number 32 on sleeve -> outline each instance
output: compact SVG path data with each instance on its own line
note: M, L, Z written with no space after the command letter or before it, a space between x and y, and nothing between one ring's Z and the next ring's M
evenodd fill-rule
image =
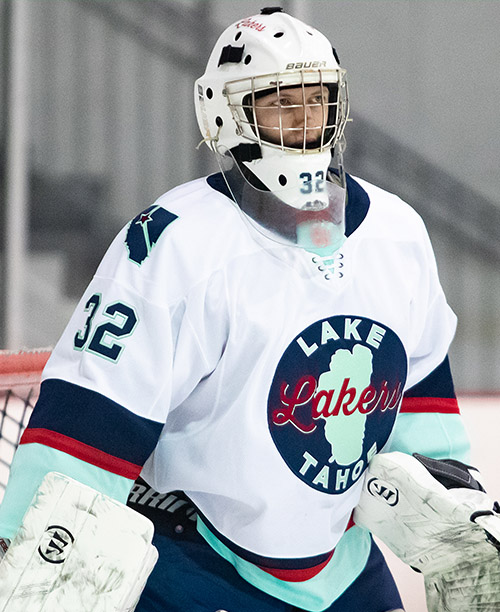
M133 334L138 322L138 318L134 308L118 301L105 306L102 314L110 320L102 323L93 329L93 321L100 308L102 298L101 294L95 293L87 301L84 310L88 315L83 330L78 330L74 338L74 349L79 350L86 350L113 362L117 362L125 346L116 340L123 339Z

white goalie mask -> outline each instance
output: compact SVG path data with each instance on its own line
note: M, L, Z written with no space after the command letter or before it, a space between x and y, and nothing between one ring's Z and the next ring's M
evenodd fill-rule
M276 239L326 253L336 250L344 240L344 219L345 189L342 167L343 133L348 114L348 99L345 72L340 66L335 52L327 38L314 28L276 9L262 9L261 14L238 21L226 29L219 38L210 56L205 73L195 84L195 106L198 123L205 142L224 161L221 165L227 184L240 208ZM336 155L337 172L330 172L333 151ZM227 161L232 159L234 167L228 172Z

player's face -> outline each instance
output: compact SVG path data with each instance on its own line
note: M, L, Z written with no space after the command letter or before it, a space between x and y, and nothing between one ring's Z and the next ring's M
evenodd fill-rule
M329 93L328 88L323 85L308 85L303 88L299 87L284 88L256 99L255 104L255 115L261 138L266 141L290 147L304 147L320 140L322 132L327 124Z

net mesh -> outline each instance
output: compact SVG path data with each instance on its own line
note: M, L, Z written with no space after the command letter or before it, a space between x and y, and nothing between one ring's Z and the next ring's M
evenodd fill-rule
M38 397L42 370L50 355L50 349L33 350L16 352L10 351L0 351L0 502L7 483L11 462L23 431L27 424L34 405Z

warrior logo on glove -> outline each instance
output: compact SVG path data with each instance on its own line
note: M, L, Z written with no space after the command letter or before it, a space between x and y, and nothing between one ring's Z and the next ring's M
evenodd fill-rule
M68 529L59 525L50 525L45 531L44 541L39 545L38 552L43 559L48 562L58 564L64 562L74 541L74 537Z
M317 490L331 494L343 493L359 480L370 458L382 448L389 438L403 394L407 371L407 357L400 339L393 331L379 323L362 317L335 316L314 323L297 336L286 350L278 365L269 394L268 405L269 426L274 442L287 465L301 480Z
M383 500L390 506L394 506L398 504L399 498L399 490L388 483L378 478L372 478L367 481L366 486L368 493Z

